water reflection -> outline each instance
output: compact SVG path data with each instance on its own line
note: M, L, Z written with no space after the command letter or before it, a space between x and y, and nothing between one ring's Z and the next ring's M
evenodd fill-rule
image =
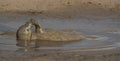
M28 51L24 51L27 49L23 48L21 48L21 47L17 49L16 52L23 52L21 53L26 52L32 52L40 50L35 48L30 48L26 50Z
M56 41L44 40L35 40L31 42L28 41L28 46L31 48L38 48L44 46L48 46L50 47L55 46L53 47L57 46L60 46L66 44L74 42L72 41ZM17 44L16 45L20 47L25 47L25 41L17 41Z

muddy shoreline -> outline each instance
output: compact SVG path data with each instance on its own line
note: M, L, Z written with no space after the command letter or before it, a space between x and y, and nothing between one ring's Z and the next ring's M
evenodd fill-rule
M80 60L84 61L88 61L86 60L93 61L102 61L100 60L105 61L113 61L120 60L120 51L119 53L120 49L118 48L109 50L95 51L82 51L72 52L71 50L71 52L63 50L58 50L44 49L39 50L35 49L37 50L32 50L28 52L25 52L21 50L15 51L0 51L0 60L4 61L8 60L6 61L17 61L15 60L20 61L29 61L27 60L32 61L82 61ZM50 51L47 51L48 50Z
M45 0L29 0L31 1L27 0L26 1L20 0L22 1L16 0L18 1L14 0L10 0L12 1L6 0L2 1L0 1L0 12L4 12L7 13L5 12L9 13L9 12L22 14L26 14L39 15L47 17L60 18L73 18L75 17L80 18L87 17L91 18L89 17L95 17L93 16L98 17L110 17L114 16L115 17L119 17L120 15L120 5L119 1L109 0L100 0L102 1L97 0L91 1L87 0L83 1L85 0L68 0L64 1L56 0L48 1L50 0L43 1Z

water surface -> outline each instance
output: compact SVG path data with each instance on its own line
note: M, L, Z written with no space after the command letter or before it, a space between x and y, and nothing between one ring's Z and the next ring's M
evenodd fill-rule
M45 41L41 41L40 46L42 46L38 49L75 49L84 48L86 49L102 47L120 47L120 20L116 18L111 18L107 17L101 18L52 18L44 17L40 15L33 15L21 14L5 13L1 13L0 16L0 33L5 32L13 32L11 31L15 32L19 27L20 26L30 19L33 18L39 21L39 22L42 26L44 28L51 29L55 29L59 30L68 29L72 30L78 34L87 35L92 35L98 37L93 39L89 38L85 38L85 39L81 41L69 42L53 42ZM19 47L16 46L16 39L15 35L3 35L5 36L0 36L0 49L3 50L15 50L19 48Z

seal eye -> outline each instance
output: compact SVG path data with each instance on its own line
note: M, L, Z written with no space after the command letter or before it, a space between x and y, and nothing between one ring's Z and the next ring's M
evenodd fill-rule
M28 31L29 31L29 29L25 29Z

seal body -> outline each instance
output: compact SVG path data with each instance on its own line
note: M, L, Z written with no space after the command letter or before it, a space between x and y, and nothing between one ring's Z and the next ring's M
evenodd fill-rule
M44 29L44 33L34 33L32 34L32 38L30 39L35 40L41 41L39 40L52 41L56 41L54 42L58 41L65 42L73 41L77 41L81 40L85 38L83 35L77 34L73 32L65 32L61 30L49 29Z

